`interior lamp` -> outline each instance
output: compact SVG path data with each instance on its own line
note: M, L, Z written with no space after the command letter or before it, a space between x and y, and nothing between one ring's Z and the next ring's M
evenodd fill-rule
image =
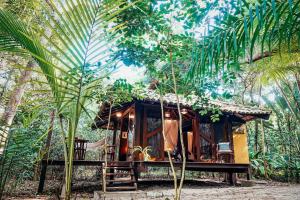
M185 108L181 110L181 113L185 115L186 114L188 113L187 108L186 110Z
M119 118L123 115L122 114L121 112L117 112L116 115L117 118Z
M168 118L172 115L168 112L165 112L165 117Z
M129 114L129 119L134 119L135 117L135 115L133 114Z

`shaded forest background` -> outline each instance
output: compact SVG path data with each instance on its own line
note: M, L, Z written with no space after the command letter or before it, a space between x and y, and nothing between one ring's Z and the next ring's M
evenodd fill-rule
M126 22L126 27L118 32L117 45L108 56L114 63L107 68L100 60L97 66L102 70L99 78L99 72L94 72L93 68L87 67L87 82L98 78L101 80L93 91L93 96L78 122L76 136L94 142L104 138L105 131L95 133L90 127L100 102L105 102L112 90L116 96L128 89L137 91L147 86L154 80L167 85L172 83L170 66L168 62L170 52L173 52L179 94L187 95L192 92L209 95L213 98L271 109L272 113L270 120L256 120L247 124L251 164L254 177L261 179L271 179L289 182L299 182L300 162L300 51L300 1L213 1L176 1L168 3L158 3L150 0L139 2L120 13L114 23L118 25ZM46 153L53 159L63 158L63 141L60 134L60 116L57 112L50 86L44 83L47 79L36 65L30 65L31 58L12 52L0 51L0 111L3 121L7 120L6 114L16 105L11 105L12 99L18 103L9 132L4 159L0 168L1 178L0 186L4 187L5 181L14 180L16 188L19 182L30 179L36 180L38 176L40 161ZM49 7L47 1L30 0L26 1L16 0L3 2L0 7L13 13L24 22L35 27L40 35L46 35L52 40L60 41L51 29L43 29L43 17L50 13L44 13L44 7ZM132 67L145 68L145 78L135 83L124 80L114 80L113 72L119 68ZM50 129L52 132L52 141L49 149L44 149ZM46 45L49 41L42 37L41 38ZM111 90L115 86L122 89Z

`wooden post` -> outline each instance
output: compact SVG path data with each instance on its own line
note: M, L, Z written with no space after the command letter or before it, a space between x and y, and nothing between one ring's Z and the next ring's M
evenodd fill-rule
M199 125L199 118L196 112L195 114L195 120L194 118L192 122L193 124L193 132L195 140L194 142L196 149L196 160L198 160L199 162L200 158L200 140Z
M143 138L142 136L143 128L143 106L138 102L136 102L135 105L134 110L135 108L135 129L134 134L135 132L134 141L134 146L141 146Z
M142 164L140 164L136 162L134 162L134 176L136 180L136 183L138 183L139 175L138 168L138 164L140 165Z
M251 178L251 169L249 165L247 175L247 180L250 180Z
M232 152L232 156L231 154L229 161L231 163L235 163L234 156L234 151L233 136L232 123L229 119L229 116L226 116L226 128L228 139L229 143L230 141L230 147Z
M230 172L228 174L228 180L230 184L230 185L234 185L233 174L234 173Z
M53 110L50 115L50 126L49 126L47 138L45 147L44 149L45 153L41 162L41 171L39 185L38 189L38 193L42 193L43 192L44 184L46 176L47 167L47 162L49 155L49 150L51 143L51 141L53 130L55 115L55 111ZM46 162L46 163L43 163L43 160L47 161Z
M116 137L118 125L118 121L113 121L113 129L114 127L113 134L113 140L112 145L116 145Z
M47 164L48 163L43 163L43 162L42 160L41 167L41 173L39 182L38 191L39 194L43 192L44 184L46 176Z
M144 107L143 120L143 129L142 138L141 142L142 141L141 145L143 148L147 146L147 136L146 138L147 130L147 109L148 108Z
M118 125L118 121L113 121L113 129L114 127L113 134L113 138L112 145L113 147L111 148L115 148L113 150L114 152L113 157L113 161L115 161L116 149L116 137ZM110 178L108 179L113 180L114 178L114 174L113 176L114 170L112 167L109 171L110 174L111 172Z

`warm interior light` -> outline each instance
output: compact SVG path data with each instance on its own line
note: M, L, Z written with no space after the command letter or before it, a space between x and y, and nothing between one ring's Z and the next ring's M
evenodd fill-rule
M165 112L165 117L168 118L171 116L169 112Z
M117 112L116 115L119 119L122 115L122 113L121 112Z
M135 115L133 114L129 114L129 118L132 119L136 118L135 117Z
M186 113L187 115L188 110L187 112L187 108L186 110L185 108L181 110L181 113L185 115Z

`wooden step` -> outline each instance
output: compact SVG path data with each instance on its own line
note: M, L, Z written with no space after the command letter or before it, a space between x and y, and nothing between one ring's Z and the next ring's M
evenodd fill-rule
M121 179L117 180L119 179L114 179L112 180L106 180L107 183L117 183L115 184L122 183L135 183L135 180L123 179L124 180Z
M132 167L132 165L127 163L108 163L107 166L121 166Z
M124 161L112 161L107 163L107 166L104 167L105 163L103 166L106 172L107 172L103 178L105 178L105 180L107 191L112 191L133 190L137 190L137 186L136 179L134 172L134 166L132 162ZM116 176L120 176L121 177L116 177Z
M106 190L109 191L126 191L137 190L136 184L135 186L106 186Z
M130 161L109 161L106 163L110 164L114 163L119 164L125 164L129 165L133 163Z
M122 175L122 176L127 175L130 176L128 175L132 176L135 174L130 172L126 173L120 172L116 172L114 173L106 173L106 176L111 176Z
M131 170L134 169L132 167L120 166L107 166L106 169L110 169L123 170L128 170L126 171Z

